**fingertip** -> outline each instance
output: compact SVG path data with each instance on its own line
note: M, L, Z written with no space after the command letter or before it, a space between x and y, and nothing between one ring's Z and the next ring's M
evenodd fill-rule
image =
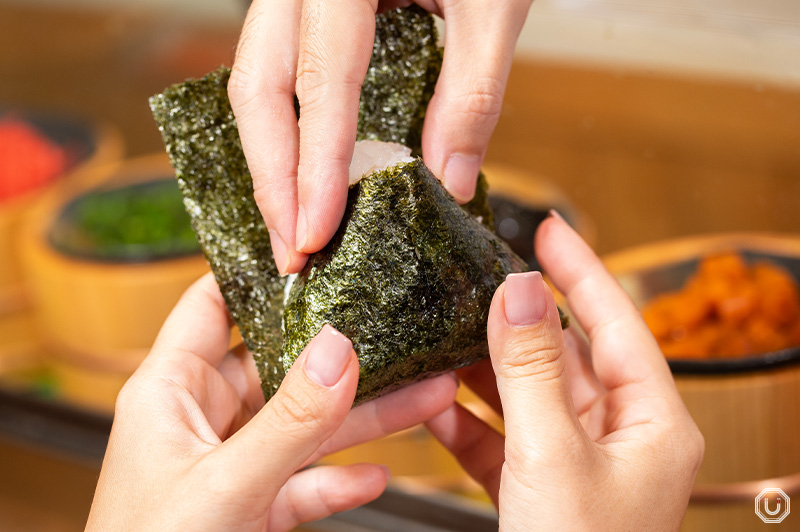
M458 391L460 385L460 381L454 372L448 372L448 373L429 379L426 388L425 394L429 400L427 404L430 409L430 415L435 416L448 408L455 402Z
M541 273L537 271L514 273L508 275L505 282L506 286L504 293L504 310L506 320L510 326L527 326L539 322L544 316L548 306L548 302L546 298L545 288Z
M524 373L548 372L552 369L558 374L562 365L560 359L563 343L558 312L552 292L542 279L540 272L527 272L520 274L510 274L497 291L491 307L487 329L490 352L493 366L498 377L501 373L500 368L517 367L528 367Z
M306 245L308 238L308 220L306 211L304 205L301 203L298 208L296 228L296 238L295 238L297 250L303 250Z
M351 466L346 466L352 469L353 481L358 483L362 492L361 496L364 500L363 503L373 500L380 496L386 489L391 478L391 472L388 466L384 464L366 463L358 463Z
M469 202L474 196L479 172L482 159L480 156L460 153L456 153L449 156L443 171L442 180L445 187L452 196L461 204Z
M537 227L534 236L534 250L538 251L540 248L548 238L550 233L561 225L566 223L561 215L554 209L550 209L550 210L545 218Z
M348 187L345 180L329 180L321 187L312 191L308 198L301 198L298 210L297 230L296 234L297 252L306 255L314 253L325 247L339 228L346 208Z
M345 374L348 367L356 356L351 340L328 324L325 324L321 330L308 345L304 366L306 374L310 380L323 387L328 388L337 385Z
M282 276L286 275L291 260L288 248L284 240L276 230L268 229L269 238L274 260L279 273Z
M270 229L268 231L274 260L280 276L297 273L303 268L308 259L308 255L289 248L284 240L277 231Z
M308 260L309 256L308 254L301 252L297 251L290 253L290 260L285 272L281 275L296 274L300 272L304 267Z
M460 118L435 95L430 104L423 128L422 139L423 158L426 165L459 204L467 203L474 197L479 174L489 137L484 131L473 132L475 124L470 123L468 118Z

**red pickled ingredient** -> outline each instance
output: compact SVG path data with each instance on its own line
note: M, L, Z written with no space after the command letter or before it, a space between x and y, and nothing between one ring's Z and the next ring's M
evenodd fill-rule
M6 200L47 184L63 174L68 164L67 155L63 149L26 122L11 118L0 119L0 201Z

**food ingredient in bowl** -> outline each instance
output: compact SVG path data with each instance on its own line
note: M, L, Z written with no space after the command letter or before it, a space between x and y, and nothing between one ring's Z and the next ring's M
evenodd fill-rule
M67 167L68 159L66 152L60 146L49 139L28 123L19 119L7 117L0 119L0 201L6 200L47 184L63 174Z
M190 223L190 219L184 208L180 191L176 182L168 175L165 179L95 190L80 196L66 206L54 223L49 235L51 244L62 253L89 259L124 262L138 262L169 258L200 252L200 247Z
M770 262L762 261L750 265L736 252L705 257L681 290L660 295L649 302L643 310L643 315L666 357L674 358L697 358L738 357L769 352L800 345L800 292L797 281L788 271Z

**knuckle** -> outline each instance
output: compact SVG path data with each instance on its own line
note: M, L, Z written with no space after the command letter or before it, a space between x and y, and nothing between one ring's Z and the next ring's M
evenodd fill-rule
M271 213L274 209L273 200L275 196L270 179L259 176L253 178L253 196L256 203L261 209L262 215L267 223L271 221L267 215ZM270 212L265 213L265 209Z
M121 389L116 397L114 410L115 410L115 419L123 419L130 406L136 402L134 397L137 385L135 381L136 377L133 377L127 381Z
M296 89L299 98L305 97L309 94L313 94L320 91L329 82L329 78L325 75L326 71L325 65L326 61L324 54L318 50L313 46L306 46L299 52L296 76Z
M277 422L284 432L291 434L305 433L310 431L315 432L321 429L323 425L323 421L320 415L317 402L310 394L278 393L271 400L273 412Z
M443 0L442 4L445 11L450 12L458 9L461 6L469 3L464 0Z
M129 412L137 408L141 408L141 401L143 397L150 397L152 394L152 390L150 390L145 377L136 374L129 378L118 393L115 403L115 413L116 419L124 419Z
M257 99L261 93L261 82L255 69L247 65L247 62L241 59L237 60L232 68L227 87L228 95L231 105L236 110L240 110L250 108Z
M506 354L502 357L501 368L506 374L513 377L536 377L540 380L555 380L561 377L565 370L564 364L561 356L562 352L561 346L544 338L542 345L533 345L529 339L521 338L515 338L510 340L505 349Z
M303 518L302 505L305 500L303 496L299 496L295 490L289 489L286 493L285 499L286 503L286 510L293 523L298 524L303 522Z
M504 89L502 83L497 79L490 77L481 77L474 81L466 92L459 98L458 108L463 115L484 121L493 122L499 118L502 106L502 101Z
M698 471L703 461L705 450L705 439L698 427L692 422L693 427L690 433L689 454L689 458L693 467L694 471Z
M704 437L692 419L686 416L671 424L663 424L660 436L663 453L662 457L675 467L683 471L690 471L694 473L698 470L703 460L705 446Z

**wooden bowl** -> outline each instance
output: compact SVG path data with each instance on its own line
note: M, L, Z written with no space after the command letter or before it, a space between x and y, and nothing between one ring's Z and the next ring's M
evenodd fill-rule
M668 360L678 389L689 411L705 437L706 445L705 459L698 474L684 530L718 530L722 531L751 530L760 523L753 513L753 500L764 487L779 487L791 496L800 492L800 346L780 351L741 358L687 359ZM800 281L800 235L737 233L686 238L643 246L604 257L605 264L640 307L654 295L679 289L694 271L700 259L710 254L737 251L747 260L766 259L786 268Z
M26 217L22 237L22 253L42 338L54 360L54 366L65 381L62 385L69 390L84 390L81 402L92 402L84 394L92 394L92 387L88 388L76 381L97 382L105 378L108 385L97 385L97 403L114 406L107 388L118 390L125 378L133 372L149 350L163 322L181 295L192 282L209 270L202 253L168 259L130 263L91 259L68 255L53 247L50 238L51 228L60 214L82 191L66 191L62 189L48 196ZM174 174L165 155L160 154L99 168L94 179L94 185L102 183L104 189L174 178ZM76 378L83 369L81 379Z
M3 314L22 311L27 305L26 293L23 283L23 272L18 249L18 238L23 217L32 207L38 199L57 186L77 188L94 176L93 169L121 158L123 151L122 135L114 128L106 124L90 124L75 118L31 112L14 112L13 116L31 124L48 138L68 150L71 156L71 165L62 177L47 185L0 202L0 318ZM7 114L4 109L0 116Z

